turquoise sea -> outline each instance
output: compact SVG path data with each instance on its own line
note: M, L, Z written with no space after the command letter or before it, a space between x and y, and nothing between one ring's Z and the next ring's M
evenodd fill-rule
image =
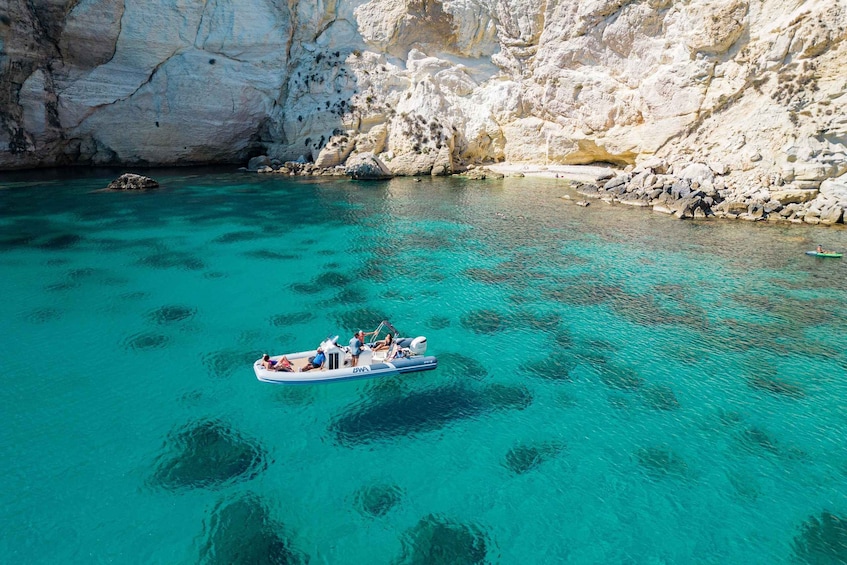
M100 190L122 171L62 171L4 174L0 181L0 318L3 330L0 402L0 561L7 563L504 563L752 564L847 563L847 261L805 257L816 244L847 250L847 230L720 221L683 222L642 210L599 204L578 208L562 180L519 178L480 182L457 179L401 179L371 184L324 178L310 180L188 169L148 171L163 187L146 193L111 193ZM371 329L387 318L405 335L425 335L439 369L395 378L293 387L257 382L251 364L262 354L311 349L328 335Z

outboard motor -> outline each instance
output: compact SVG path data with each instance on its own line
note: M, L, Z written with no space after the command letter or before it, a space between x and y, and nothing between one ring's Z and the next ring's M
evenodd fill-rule
M425 355L427 348L427 340L425 336L420 336L413 339L409 347L409 351L414 355Z

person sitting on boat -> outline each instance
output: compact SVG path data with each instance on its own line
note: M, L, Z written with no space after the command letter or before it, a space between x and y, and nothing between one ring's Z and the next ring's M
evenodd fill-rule
M274 366L276 371L287 372L293 372L294 370L293 366L286 356L283 356L280 360L276 362Z
M364 346L364 335L365 335L363 330L358 330L351 339L349 343L350 352L352 356L352 361L351 366L356 368L358 360Z
M292 372L293 370L293 366L285 355L279 360L271 360L269 354L264 354L262 360L262 364L265 369L272 371L277 371Z
M379 340L373 343L372 348L375 352L376 351L382 350L390 348L393 342L393 335L389 332L383 340Z
M393 352L389 354L387 358L388 360L399 359L407 357L407 352L403 348L397 347Z
M824 253L824 251L821 244L818 244L816 250L817 253Z
M318 348L315 356L310 358L309 361L301 370L303 372L321 368L326 359L326 357L322 349Z

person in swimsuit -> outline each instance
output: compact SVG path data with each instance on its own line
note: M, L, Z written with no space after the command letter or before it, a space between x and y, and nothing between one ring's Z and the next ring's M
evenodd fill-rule
M385 349L389 349L393 342L393 335L389 332L383 340L376 341L371 348L375 351L383 350Z
M293 367L291 363L284 355L280 360L275 363L275 370L283 372L292 372L294 371Z
M293 366L285 355L279 361L271 360L268 354L264 354L262 360L263 367L268 370L273 371L293 372Z

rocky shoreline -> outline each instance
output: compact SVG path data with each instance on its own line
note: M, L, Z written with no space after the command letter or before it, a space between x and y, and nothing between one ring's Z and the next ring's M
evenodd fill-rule
M684 164L670 164L662 159L654 159L619 173L610 172L598 176L593 183L576 183L575 188L581 196L640 207L648 207L657 212L671 214L681 219L690 219L716 217L730 219L830 225L843 224L847 207L847 175L822 182L819 188L797 188L789 185L772 189L755 186L737 186L728 176L729 170L725 165L700 163Z
M682 219L718 218L820 225L844 224L847 217L847 175L823 181L817 188L798 188L793 184L765 187L760 183L739 183L738 178L730 175L729 166L719 163L669 163L664 159L655 158L622 170L597 166L544 166L495 164L488 166L471 166L446 173L474 179L502 178L506 176L542 176L570 181L576 192L586 198L599 199L606 202L646 208ZM241 170L265 174L282 174L290 176L348 176L361 180L384 180L395 176L380 158L369 152L352 156L345 164L323 167L313 163L283 162L265 156L255 157Z

